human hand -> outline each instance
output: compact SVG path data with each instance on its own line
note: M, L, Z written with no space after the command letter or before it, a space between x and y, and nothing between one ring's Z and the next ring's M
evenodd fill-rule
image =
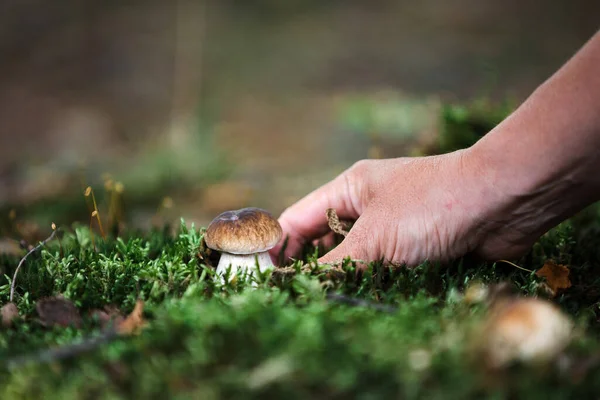
M285 234L290 236L285 256L294 256L305 242L319 238L328 231L325 210L334 208L341 219L358 219L350 232L341 244L318 261L325 263L336 263L347 257L367 261L379 260L416 265L426 260L445 261L473 252L487 259L510 258L521 255L546 231L583 208L600 199L600 179L597 150L600 146L600 76L597 72L600 59L600 31L565 65L543 84L511 115L469 149L432 157L361 161L332 181L302 199L285 211L279 220ZM278 255L281 244L270 251L272 255Z
M525 251L532 241L524 239L519 246L494 234L494 227L500 226L501 214L507 201L493 186L493 180L484 173L479 161L467 149L439 156L360 161L333 180L310 194L283 212L279 220L285 236L289 235L285 256L294 257L305 243L321 237L329 231L325 214L325 209L334 208L341 219L357 220L343 242L320 259L320 263L338 263L347 257L368 262L381 259L385 262L413 266L426 261L446 261L477 250L486 259L502 253L506 256ZM275 257L282 247L281 243L270 252Z

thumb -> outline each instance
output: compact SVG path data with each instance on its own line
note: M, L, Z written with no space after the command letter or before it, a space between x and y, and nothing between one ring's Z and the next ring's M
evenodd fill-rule
M367 262L371 261L369 255L372 251L371 250L374 245L373 238L363 234L367 231L363 228L364 222L364 218L359 218L346 237L340 244L322 257L317 261L321 264L338 264L348 257L353 260L359 260Z
M333 180L314 191L284 211L279 218L279 222L282 227L284 237L289 236L288 245L285 252L286 257L291 257L297 254L304 244L325 234L329 231L325 212L328 208L334 208L341 219L357 219L361 214L364 206L366 181L366 175L368 171L364 163L357 163ZM283 241L270 251L272 255L278 254L283 245Z

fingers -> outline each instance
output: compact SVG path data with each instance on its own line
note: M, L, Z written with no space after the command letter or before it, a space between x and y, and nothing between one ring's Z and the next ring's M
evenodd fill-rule
M322 236L329 231L327 220L325 213L328 208L334 208L341 219L357 219L362 211L361 192L363 184L361 178L355 172L357 168L353 167L336 178L303 198L283 212L279 219L283 230L284 238L288 236L288 242L285 252L285 257L291 257L297 254L305 242ZM272 249L271 253L274 255L279 253L283 244L283 240L279 245Z

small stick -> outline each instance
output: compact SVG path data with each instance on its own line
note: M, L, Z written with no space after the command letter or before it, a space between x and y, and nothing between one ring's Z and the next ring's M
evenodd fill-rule
M92 351L104 344L109 343L116 339L120 336L114 328L109 329L98 336L87 338L78 343L65 345L55 348L45 349L38 353L22 356L18 356L8 360L6 364L7 368L12 368L33 363L47 363L73 357L83 353Z
M92 217L95 215L97 219L99 227L100 232L104 240L106 238L101 221L94 194L92 189L91 196L92 194L92 199L94 206L94 210L92 213Z
M62 258L64 255L64 254L60 237L57 237L58 243L59 243L60 255ZM53 231L56 231L57 227L55 223L53 222L52 221L51 227Z
M100 232L103 239L107 239L106 238L101 221L93 189L89 186L88 185L84 194L87 197L91 195L93 205L94 209L92 212L91 217L97 219Z
M331 301L340 303L352 306L371 308L375 310L387 313L393 313L397 311L397 308L393 306L382 304L377 303L357 298L341 295L339 294L327 293L326 298Z
M498 260L498 262L502 262L510 265L514 267L530 273L533 273L534 271L527 269L518 265L507 260Z
M53 230L52 234L47 238L32 249L21 259L14 273L13 278L11 283L10 298L9 302L13 302L14 292L17 275L21 267L24 263L28 256L45 245L45 244L53 239L56 234L57 230Z

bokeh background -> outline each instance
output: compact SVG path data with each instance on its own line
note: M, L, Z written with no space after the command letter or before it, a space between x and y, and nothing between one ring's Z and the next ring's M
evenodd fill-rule
M467 102L479 99L517 104L564 62L599 28L600 3L596 0L504 0L403 1L381 0L132 0L128 1L58 0L2 0L0 6L0 228L13 237L49 230L50 221L62 225L89 220L92 196L84 197L85 188L91 185L102 218L115 220L119 226L145 229L181 218L204 226L221 210L257 205L278 215L286 206L332 178L359 159L420 154L436 136L442 104Z

